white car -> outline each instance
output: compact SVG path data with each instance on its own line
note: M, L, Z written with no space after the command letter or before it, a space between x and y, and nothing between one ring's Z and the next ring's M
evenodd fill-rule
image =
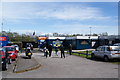
M93 59L97 57L102 58L105 60L103 61L108 61L112 59L120 59L120 46L102 46L98 47L95 51L92 51L91 58Z
M15 47L17 52L19 52L19 46L17 45L10 45Z

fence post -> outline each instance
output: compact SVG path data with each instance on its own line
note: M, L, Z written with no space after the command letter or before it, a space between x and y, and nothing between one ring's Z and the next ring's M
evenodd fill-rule
M88 56L88 50L86 50L86 59Z

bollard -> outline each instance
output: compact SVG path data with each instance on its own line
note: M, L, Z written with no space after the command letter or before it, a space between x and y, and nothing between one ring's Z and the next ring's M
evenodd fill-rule
M88 58L88 50L86 50L86 58Z

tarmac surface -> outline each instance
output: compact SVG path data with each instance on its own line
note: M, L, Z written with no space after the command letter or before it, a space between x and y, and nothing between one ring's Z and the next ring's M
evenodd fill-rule
M13 71L15 73L19 73L29 71L40 67L40 65L36 60L36 58L35 60L33 56L30 60L27 56L21 55L18 57L18 61L17 59L16 64Z
M32 59L27 59L27 57L25 57L24 53L21 53L18 58L17 63L13 63L17 65L17 68L16 66L15 71L10 71L13 69L6 71L5 72L4 70L3 75L7 74L6 75L4 78L118 78L118 66L119 65L106 62L100 61L96 61L85 58L84 58L77 56L66 54L66 58L60 58L60 51L56 57L55 52L52 53L52 56L47 58L43 56L45 54L42 52L38 51L34 53L33 54ZM31 69L32 68L34 69Z

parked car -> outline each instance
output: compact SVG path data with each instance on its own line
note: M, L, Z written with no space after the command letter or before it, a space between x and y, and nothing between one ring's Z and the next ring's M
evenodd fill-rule
M120 46L120 43L116 43L112 46Z
M0 54L2 61L1 59L2 70L7 70L8 68L8 57L4 49L2 48L0 48Z
M9 55L10 60L12 60L12 61L16 59L17 57L17 52L14 46L4 46L3 48L6 50ZM11 64L11 61L10 62Z
M16 52L19 53L19 46L17 45L10 45L13 46L16 48Z
M102 46L98 47L95 51L92 51L91 58L93 59L97 57L104 59L104 61L108 61L114 59L120 59L120 46Z

